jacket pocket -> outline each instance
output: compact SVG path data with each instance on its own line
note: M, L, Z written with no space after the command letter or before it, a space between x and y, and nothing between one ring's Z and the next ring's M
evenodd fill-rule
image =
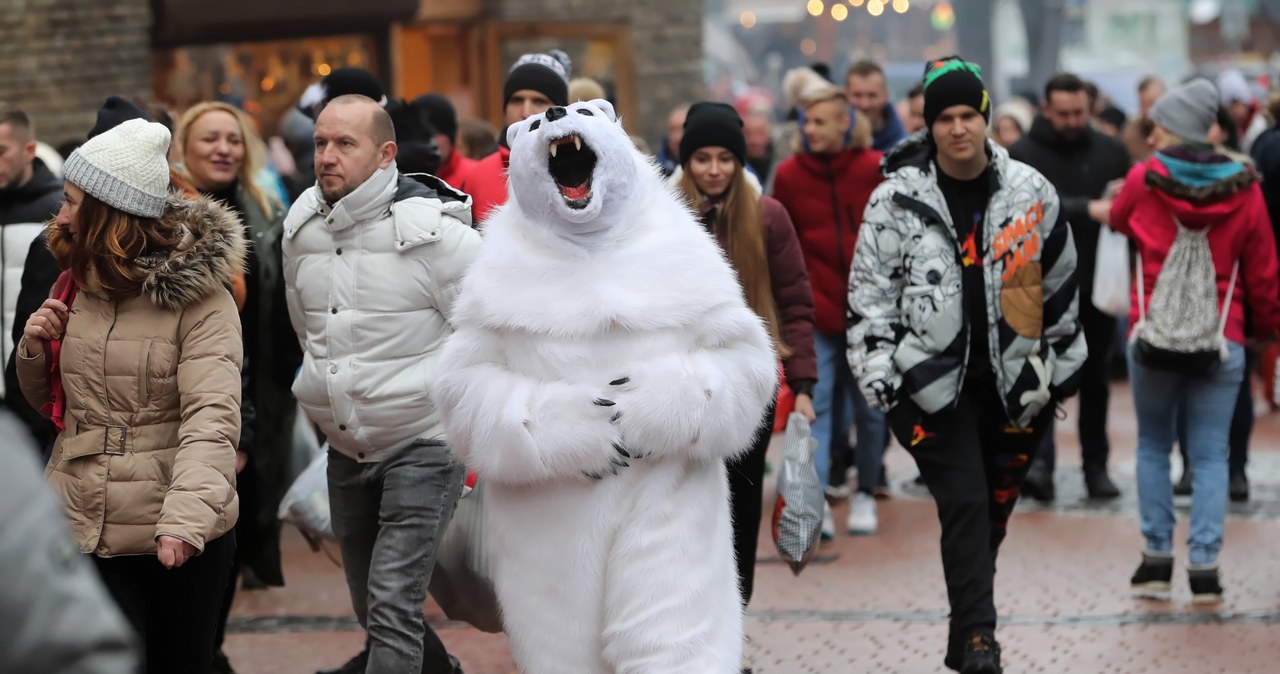
M149 338L144 341L140 361L140 365L138 376L139 408L146 408L150 402L151 394L151 387L152 351L153 339Z

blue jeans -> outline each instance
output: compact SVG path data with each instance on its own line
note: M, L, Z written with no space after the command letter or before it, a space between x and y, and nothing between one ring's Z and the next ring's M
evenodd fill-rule
M423 608L438 546L460 497L465 470L445 445L417 440L408 447L378 463L358 463L335 450L329 450L328 477L332 525L342 553L345 575L358 621L366 628L369 657L366 672L373 674L449 673L459 671L457 663L424 619Z
M1146 368L1134 360L1132 346L1127 354L1138 425L1137 475L1141 529L1148 551L1172 553L1175 518L1170 470L1170 453L1177 436L1176 412L1180 408L1185 412L1188 455L1193 478L1193 490L1189 543L1191 564L1215 564L1223 542L1228 482L1228 441L1231 422L1241 382L1245 374L1245 354L1243 346L1233 343L1229 347L1229 357L1214 373L1199 377Z
M847 443L847 431L851 423L856 425L857 442L856 459L859 490L869 492L878 484L883 466L883 454L888 440L889 428L884 414L870 406L856 384L847 360L845 335L815 333L815 348L818 361L818 380L814 388L813 400L816 416L810 432L817 443L816 464L821 485L829 484L832 452L843 450Z

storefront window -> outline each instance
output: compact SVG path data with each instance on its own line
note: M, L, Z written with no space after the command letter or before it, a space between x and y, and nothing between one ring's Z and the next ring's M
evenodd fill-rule
M371 35L348 35L282 41L196 46L153 52L153 91L157 99L179 113L197 102L208 100L225 100L241 107L256 120L264 137L275 134L280 117L299 101L307 86L319 81L333 69L345 66L366 68L377 75L381 73L376 58L378 42Z

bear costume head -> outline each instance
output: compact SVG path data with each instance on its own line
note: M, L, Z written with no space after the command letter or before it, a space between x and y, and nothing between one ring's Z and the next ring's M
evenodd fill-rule
M637 150L619 122L612 105L603 99L555 107L507 128L507 139L511 152L509 170L510 199L528 220L557 229L556 234L573 238L598 233L625 219L623 215L641 204L635 202L647 191L639 181L649 161Z

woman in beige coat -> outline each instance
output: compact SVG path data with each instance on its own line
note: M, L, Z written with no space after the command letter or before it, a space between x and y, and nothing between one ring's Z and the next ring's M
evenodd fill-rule
M245 239L238 221L223 207L205 199L193 201L169 195L168 132L162 125L132 119L94 138L73 153L65 165L65 203L46 233L51 251L63 270L49 300L28 320L18 350L18 375L25 397L60 428L45 475L63 503L82 552L91 555L108 588L146 644L147 672L206 672L212 660L214 629L235 545L231 530L239 514L235 488L236 449L240 433L241 330L237 310L227 286L234 271L244 267Z

